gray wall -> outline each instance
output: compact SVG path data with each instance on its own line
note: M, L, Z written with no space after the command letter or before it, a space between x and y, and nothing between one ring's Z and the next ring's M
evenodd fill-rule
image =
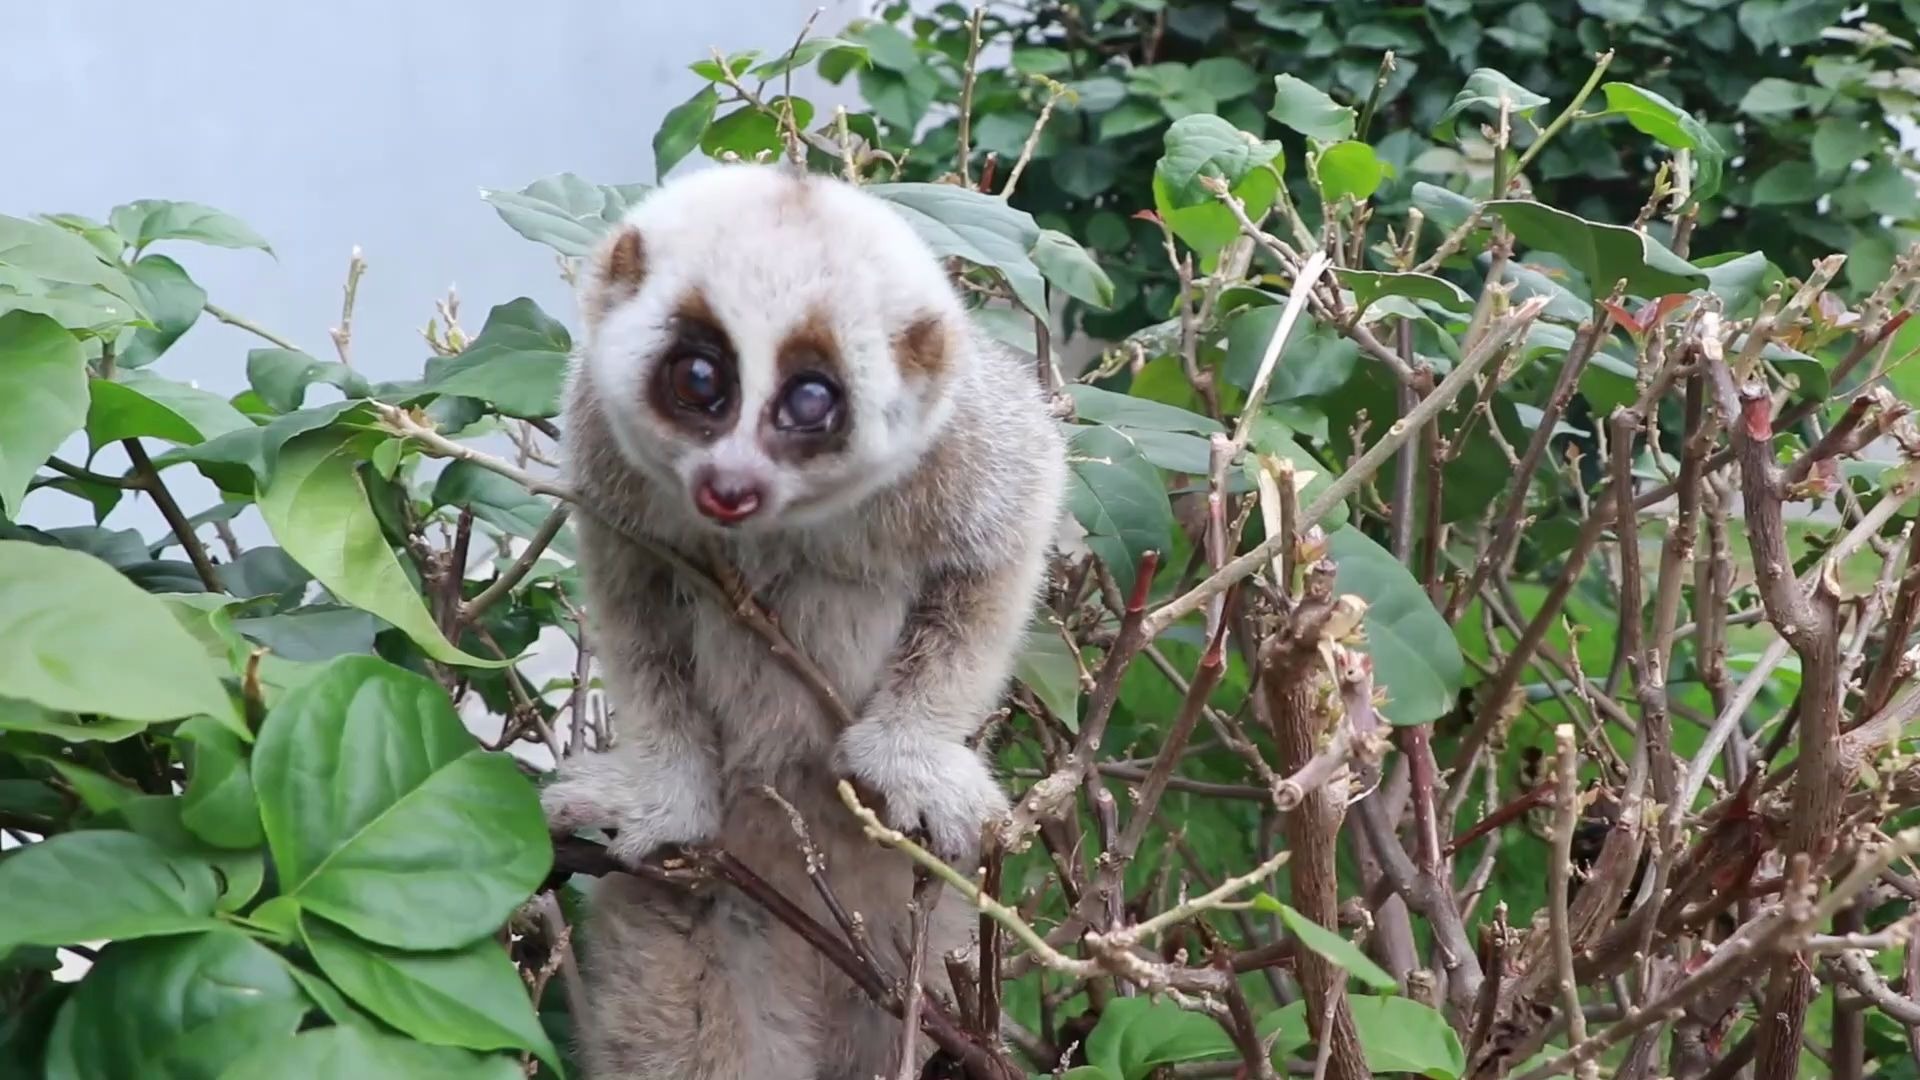
M686 67L713 48L777 51L790 44L814 7L824 7L815 32L832 33L863 11L860 0L333 0L320 3L262 3L257 0L5 0L0 3L0 42L5 42L6 164L0 171L0 214L74 211L100 218L115 204L144 197L196 200L237 214L272 242L278 257L180 244L164 245L222 306L246 315L327 359L349 252L359 244L369 263L355 318L355 364L375 379L416 376L426 353L418 333L449 286L458 285L468 330L477 330L489 307L525 294L570 323L573 311L549 251L513 234L477 196L481 187L516 189L541 176L567 170L599 182L653 181L650 140L663 114L701 85ZM225 395L245 389L245 351L265 343L206 318L162 360L160 370ZM88 523L84 503L44 491L27 501L24 518L41 526ZM144 502L117 510L108 523L157 535L164 525ZM209 504L213 490L185 469L168 474L189 509ZM848 99L840 90L796 79L796 89L825 104ZM103 470L122 467L114 449L100 459ZM264 538L249 514L242 533Z

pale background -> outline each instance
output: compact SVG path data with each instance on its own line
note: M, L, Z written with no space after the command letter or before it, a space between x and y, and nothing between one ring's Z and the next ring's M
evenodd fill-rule
M0 41L7 45L0 83L10 103L0 187L0 214L75 212L103 220L112 206L142 197L202 202L240 216L273 245L277 256L176 243L162 244L224 308L243 314L323 359L334 358L327 331L338 321L344 272L355 244L369 261L354 315L354 363L373 379L416 378L428 353L419 333L450 286L457 286L468 331L476 333L491 306L526 295L571 326L574 307L549 250L517 236L478 195L481 187L513 190L562 170L602 183L653 182L651 138L664 114L703 85L686 67L713 49L778 51L789 46L817 7L816 33L833 33L868 9L864 0L552 0L331 0L322 4L263 4L253 0L0 0ZM246 389L245 354L266 342L206 317L161 360L158 370L227 396ZM91 523L90 507L50 490L27 500L23 521L43 527ZM106 524L158 536L165 524L145 501L126 500ZM214 490L187 467L166 474L189 513L212 503ZM831 87L802 72L794 88L824 107L853 100L853 86ZM252 512L235 524L244 543L268 542ZM125 467L117 448L102 454L103 472ZM84 458L84 441L76 438L62 456Z

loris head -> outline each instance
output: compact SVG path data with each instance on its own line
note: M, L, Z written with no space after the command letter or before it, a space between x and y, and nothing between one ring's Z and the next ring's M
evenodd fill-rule
M896 209L848 184L780 167L742 164L715 167L671 181L645 198L598 249L583 283L586 371L621 453L701 522L715 528L758 530L813 524L844 512L911 469L947 418L955 367L969 360L964 312L938 261Z

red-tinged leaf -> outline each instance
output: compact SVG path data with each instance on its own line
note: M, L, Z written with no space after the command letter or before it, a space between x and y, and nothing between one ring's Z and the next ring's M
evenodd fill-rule
M1630 313L1620 304L1607 300L1603 304L1615 321L1636 338L1645 332L1645 327L1636 316Z
M1132 219L1151 222L1157 224L1163 224L1163 220L1155 210L1151 209L1144 209L1132 215Z
M1666 294L1643 306L1637 318L1643 328L1649 328L1663 321L1666 317L1691 299L1688 294Z
M1815 317L1818 322L1830 326L1834 325L1847 311L1846 303L1832 292L1822 292L1818 298L1815 310Z

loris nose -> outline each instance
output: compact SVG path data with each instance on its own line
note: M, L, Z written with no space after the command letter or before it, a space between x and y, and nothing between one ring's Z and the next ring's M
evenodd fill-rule
M742 521L753 515L760 507L763 495L760 485L749 477L708 469L697 478L694 495L696 506L702 514L722 524L731 525Z

